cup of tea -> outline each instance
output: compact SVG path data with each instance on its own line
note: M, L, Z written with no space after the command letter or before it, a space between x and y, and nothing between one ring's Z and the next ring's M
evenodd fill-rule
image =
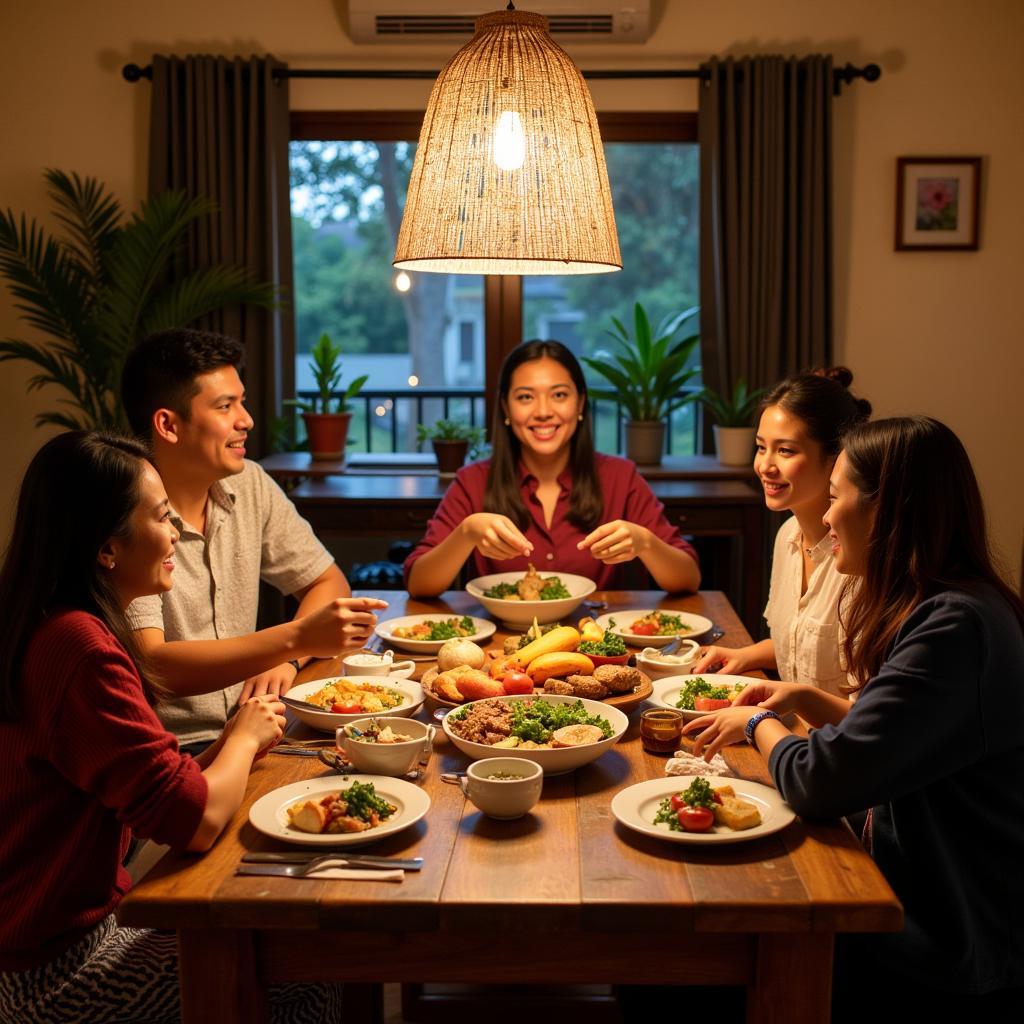
M382 654L365 651L356 652L347 656L342 659L343 675L395 676L399 678L409 678L415 670L415 663L410 660L394 662L394 651L387 650Z
M640 723L640 732L642 747L647 752L661 754L671 754L680 748L685 717L679 709L656 708L642 711Z

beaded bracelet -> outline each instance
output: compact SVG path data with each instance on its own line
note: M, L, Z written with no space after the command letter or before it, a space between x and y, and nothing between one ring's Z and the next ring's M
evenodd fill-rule
M780 721L780 716L773 711L769 710L762 710L751 717L744 729L744 733L747 741L751 746L756 746L754 739L754 734L757 727L764 719L771 718Z

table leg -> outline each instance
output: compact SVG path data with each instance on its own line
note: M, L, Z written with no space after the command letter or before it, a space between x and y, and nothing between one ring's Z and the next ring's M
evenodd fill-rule
M221 1024L263 1024L267 1019L267 1002L266 991L256 972L256 963L252 931L243 931L187 929L179 931L179 972L183 1024L208 1024L211 1020Z
M754 984L747 989L747 1024L827 1024L830 1019L831 983L834 936L829 933L802 934L773 933L759 935Z

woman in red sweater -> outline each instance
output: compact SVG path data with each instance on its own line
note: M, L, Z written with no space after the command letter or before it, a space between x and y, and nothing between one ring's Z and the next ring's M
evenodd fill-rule
M471 555L475 575L524 570L532 562L543 573L560 571L589 577L603 590L622 584L618 566L638 558L660 588L671 592L697 590L701 579L695 551L666 519L663 507L631 461L595 452L584 377L576 357L560 342L533 340L514 348L502 364L498 386L499 399L491 430L492 458L460 469L428 526L426 535L405 562L406 585L412 597L436 596L448 587Z
M161 691L147 676L122 612L133 599L171 589L177 533L170 521L166 492L142 445L116 436L75 431L55 436L33 458L22 484L12 537L0 575L0 818L0 907L0 1021L178 1021L177 945L173 934L118 927L112 914L131 882L122 862L132 834L196 852L209 849L242 801L252 760L281 737L284 707L272 698L254 699L242 707L214 746L198 759L182 755L151 709ZM276 1019L317 1020L336 994L328 989L303 989L299 1000L293 988Z

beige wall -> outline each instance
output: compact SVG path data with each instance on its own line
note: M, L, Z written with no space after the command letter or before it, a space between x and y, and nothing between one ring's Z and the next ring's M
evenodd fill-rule
M1024 334L1019 300L1024 284L1024 71L1018 58L1024 41L1024 5L1017 0L719 0L654 0L657 31L645 47L575 48L580 63L588 67L692 66L711 53L831 51L839 63L877 61L885 71L877 85L855 84L836 104L835 175L837 356L854 367L858 386L880 413L927 412L945 420L964 438L981 480L998 550L1017 575L1024 523L1020 381L1024 380ZM315 0L286 4L271 0L180 0L173 4L119 0L36 0L31 4L4 4L0 13L0 153L0 204L42 215L46 208L39 172L50 165L101 177L131 208L144 192L148 86L124 84L118 72L126 61L146 63L153 52L271 53L295 66L436 67L447 51L428 47L353 47L344 33L344 2ZM896 254L892 248L895 157L924 154L985 156L981 252ZM37 394L25 397L27 374L19 364L1 364L0 374L0 534L9 528L9 504L22 470L44 435L31 426L34 412L53 403ZM429 83L365 82L293 82L292 105L297 108L411 108L424 105ZM598 83L593 90L599 109L695 109L696 87L688 82ZM9 296L0 296L0 333L21 334Z

